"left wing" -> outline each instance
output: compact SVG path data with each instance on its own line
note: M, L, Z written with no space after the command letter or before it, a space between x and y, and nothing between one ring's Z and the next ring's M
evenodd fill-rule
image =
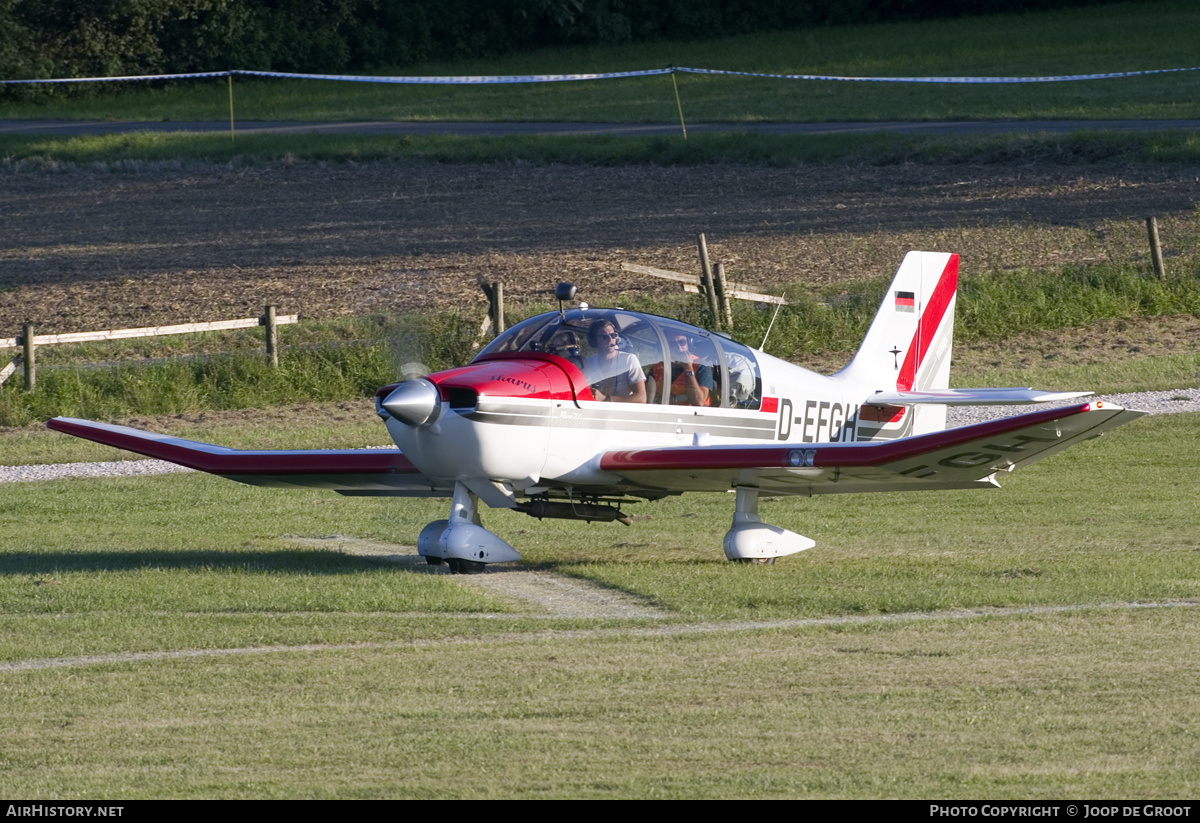
M439 486L418 471L398 449L315 450L238 450L115 425L61 417L47 421L50 429L252 485L288 488L322 488L349 495L420 496L446 496L451 487Z
M695 446L608 452L601 456L600 468L640 487L678 491L723 491L740 486L756 488L765 493L805 495L860 492L997 487L994 476L998 471L1012 471L1147 413L1098 402L1047 410L929 434L878 443L783 444L767 446Z

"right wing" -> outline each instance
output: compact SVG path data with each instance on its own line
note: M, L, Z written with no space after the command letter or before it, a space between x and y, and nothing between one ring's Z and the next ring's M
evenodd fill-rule
M322 488L349 495L414 496L447 496L453 487L437 484L422 474L397 449L305 450L238 450L130 428L90 421L58 417L47 422L50 429L252 485L287 488Z
M640 487L675 492L698 491L725 491L739 487L756 488L765 493L803 495L996 487L995 473L1013 471L1147 413L1098 402L1090 404L1045 410L964 427L877 443L794 443L736 446L687 446L607 452L601 456L598 467Z

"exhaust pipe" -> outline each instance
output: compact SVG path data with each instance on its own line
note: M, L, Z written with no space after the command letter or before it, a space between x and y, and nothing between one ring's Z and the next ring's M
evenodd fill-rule
M606 522L620 522L628 526L632 524L632 519L615 506L585 503L559 502L538 499L516 505L516 509L540 520L546 518Z

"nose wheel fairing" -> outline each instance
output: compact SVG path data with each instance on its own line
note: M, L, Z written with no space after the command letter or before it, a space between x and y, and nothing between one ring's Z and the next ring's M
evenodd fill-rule
M479 518L477 497L461 482L456 481L449 519L432 522L423 529L418 539L418 553L432 565L440 565L443 561L456 573L473 573L482 571L485 564L520 560L520 554L504 540L483 527Z

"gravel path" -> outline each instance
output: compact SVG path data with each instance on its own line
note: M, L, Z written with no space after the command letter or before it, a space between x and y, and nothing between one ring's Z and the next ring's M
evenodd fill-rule
M460 584L517 603L522 612L557 618L618 619L661 619L670 615L640 598L585 581L554 574L498 565L491 567L487 575L457 575L454 580ZM430 566L424 557L418 555L416 547L362 539L351 536L335 535L319 538L297 536L285 538L290 542L366 557L402 566L410 571L430 574L447 575L451 573L447 566ZM513 615L493 615L497 617L509 617Z
M950 409L947 416L949 426L958 427L1042 409L1076 404L1096 400L1128 408L1146 411L1152 414L1164 414L1200 411L1200 387L1164 391L1105 395L1047 404L1002 406L959 407Z
M195 471L188 468L160 460L144 459L138 460L14 466L0 466L0 482L22 482L87 477L116 477L156 475Z
M145 459L141 460L16 466L0 466L0 483L51 480L73 478L146 476L193 471L165 461ZM1107 395L1095 399L1156 414L1182 413L1200 411L1200 387L1165 391ZM988 406L951 408L948 414L948 423L952 428L1032 411L1032 406L1013 406ZM1038 404L1040 408L1068 405L1081 401L1076 400L1053 404Z

